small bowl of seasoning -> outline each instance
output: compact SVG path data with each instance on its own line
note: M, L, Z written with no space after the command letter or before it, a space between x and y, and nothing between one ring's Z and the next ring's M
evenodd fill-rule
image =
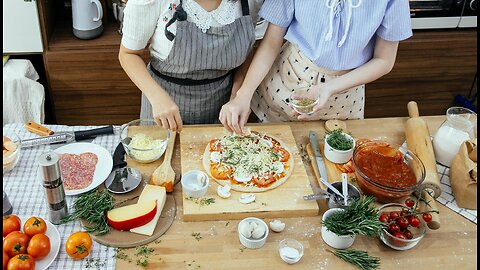
M209 179L207 174L199 170L192 170L182 175L181 180L182 189L184 195L188 197L199 198L203 196L207 193L209 184Z
M317 93L309 88L305 90L302 89L296 90L291 94L289 101L289 103L297 113L302 114L312 114L314 110L315 105L318 103L318 93Z
M285 239L279 242L279 254L283 261L284 261L289 264L293 264L299 261L302 257L304 253L304 248L302 244L298 241L294 239Z

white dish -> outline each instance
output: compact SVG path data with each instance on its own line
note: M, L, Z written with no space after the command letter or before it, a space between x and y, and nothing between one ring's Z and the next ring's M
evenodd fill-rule
M351 136L349 134L343 133L343 135L352 141L352 148L348 150L338 150L330 146L327 141L330 135L327 135L324 140L324 154L326 158L330 161L334 163L341 164L346 163L352 158L355 146L355 139Z
M48 269L53 262L56 258L59 252L61 244L61 240L59 232L55 226L49 221L42 217L47 225L47 230L45 234L50 240L50 251L48 255L42 259L39 260L35 259L35 270L43 270ZM19 217L21 221L22 226L21 227L23 233L23 224L31 217Z
M338 249L344 249L348 248L353 245L355 239L355 235L351 236L347 235L337 235L336 233L329 231L326 227L322 225L321 228L321 236L325 243L331 247ZM333 214L340 211L344 211L344 209L340 208L333 208L328 210L323 214L322 221L324 221L328 218Z
M267 224L262 220L258 218L253 217L249 217L240 221L237 228L240 242L243 245L247 248L252 249L257 249L262 247L265 245L269 232ZM262 226L263 227L264 235L257 239L255 239L251 237L248 238L242 234L242 230L243 224L248 223L250 222L255 222L258 226Z
M209 184L209 179L207 174L199 170L192 170L182 175L181 180L183 194L188 197L199 198L203 196L207 193ZM204 182L201 182L203 178Z
M59 154L80 154L84 153L89 152L93 153L97 155L98 159L97 165L96 165L92 182L88 187L82 189L74 190L65 190L65 194L68 196L81 194L92 190L97 187L104 182L109 175L112 170L113 166L113 159L110 153L104 148L96 144L90 143L72 143L58 148L53 151Z

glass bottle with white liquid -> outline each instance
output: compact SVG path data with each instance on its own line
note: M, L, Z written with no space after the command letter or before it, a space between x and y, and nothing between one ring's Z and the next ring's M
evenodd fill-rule
M433 141L433 146L437 163L438 162L449 167L457 154L462 143L476 137L476 125L477 117L476 113L468 109L461 107L451 107L446 112L447 120L440 126L435 135Z

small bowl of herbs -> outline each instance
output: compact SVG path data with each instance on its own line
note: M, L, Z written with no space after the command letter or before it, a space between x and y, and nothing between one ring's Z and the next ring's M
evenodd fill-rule
M318 95L317 91L311 90L310 88L308 89L298 89L292 92L289 101L290 104L297 113L302 114L311 114L314 112L314 108L315 106L318 102Z
M341 164L346 163L352 158L355 145L355 139L351 135L346 133L341 129L337 129L326 133L324 141L324 154L326 158L330 161L334 163Z

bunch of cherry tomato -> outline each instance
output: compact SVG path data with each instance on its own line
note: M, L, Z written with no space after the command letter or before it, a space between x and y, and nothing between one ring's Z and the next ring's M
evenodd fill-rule
M415 237L409 227L419 228L421 222L418 216L421 214L424 221L428 223L432 220L432 215L427 212L420 213L415 210L416 201L411 198L407 198L405 201L405 204L408 208L408 210L397 211L385 212L380 215L379 220L387 224L388 226L387 231L392 235L397 238L402 239L412 239ZM396 243L401 245L404 243Z
M50 239L45 234L47 230L47 226L44 220L39 217L31 217L23 224L23 233L21 230L21 222L20 218L14 215L3 216L3 270L31 270L35 269L35 260L44 258L50 253Z

